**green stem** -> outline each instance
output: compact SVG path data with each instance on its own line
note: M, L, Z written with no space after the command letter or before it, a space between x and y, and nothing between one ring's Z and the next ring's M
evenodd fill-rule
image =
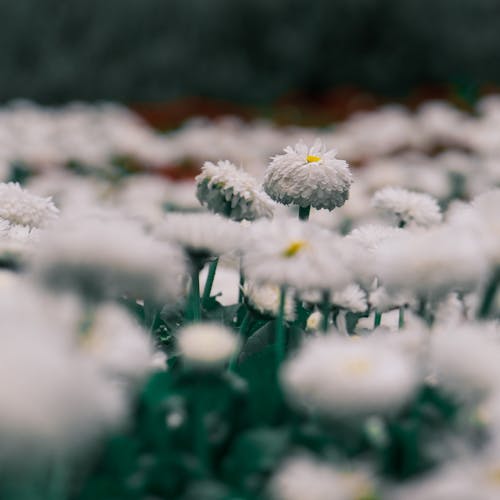
M210 472L210 453L204 417L205 414L203 405L200 401L201 397L196 397L198 401L194 401L194 408L195 428L194 432L195 444L195 449L201 468L206 475Z
M400 306L399 309L398 324L398 328L401 329L404 327L404 306Z
M377 311L375 312L374 321L374 329L378 327L381 323L382 313L381 313Z
M300 206L299 209L299 220L307 221L309 218L310 212L310 208L312 207L308 206L304 207Z
M482 301L478 313L478 317L483 319L488 317L492 306L494 303L498 286L500 281L500 267L494 271L494 272L485 289Z
M201 318L200 297L199 278L199 270L196 266L192 271L191 282L190 307L190 318L194 321L199 321Z
M245 281L245 279L241 265L240 263L240 269L239 284L238 299L238 303L243 303L244 294L243 293Z
M329 318L331 309L330 296L331 295L329 291L325 291L323 292L321 309L322 311L322 330L325 334L327 332L329 324Z
M218 262L218 258L216 258L210 263L207 277L204 288L202 302L204 306L210 298L213 284L217 268Z
M252 313L248 309L243 319L239 330L239 334L241 339L242 346L246 339L246 334L251 321ZM228 371L234 371L239 357L240 352L238 351L234 353L229 362Z
M280 366L285 357L286 347L286 340L284 320L286 291L286 287L282 286L280 290L280 296L278 314L275 325L276 327L275 334L276 363L278 367Z

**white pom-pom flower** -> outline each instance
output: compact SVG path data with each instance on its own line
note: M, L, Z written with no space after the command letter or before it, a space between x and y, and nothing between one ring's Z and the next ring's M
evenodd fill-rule
M281 286L288 285L301 290L313 289L328 290L341 290L350 283L351 277L336 249L337 238L329 232L310 223L301 222L295 219L276 219L272 221L260 221L253 224L249 230L249 238L245 246L243 257L243 266L245 274L252 280L259 283L269 283Z
M314 338L304 345L295 357L284 365L281 378L286 394L292 405L307 410L334 417L363 416L380 413L391 413L400 409L411 397L418 386L419 376L412 359L393 345L379 341L375 342L370 339L354 339L334 336Z
M234 220L252 220L262 217L272 217L274 203L261 188L255 178L229 161L220 161L216 164L209 162L204 162L201 173L196 177L197 187L197 196L201 203L214 212L229 217Z
M239 249L242 232L242 228L240 224L211 213L169 213L158 227L156 233L157 239L175 242L184 248L190 255L203 257L218 256Z
M351 469L342 469L318 460L311 456L305 455L299 455L290 458L282 463L272 478L269 486L271 497L275 500L349 500L375 498L376 485L371 475L365 470L359 468Z
M240 343L239 339L236 334L227 328L220 325L209 323L197 323L185 327L179 330L177 337L177 344L180 352L186 364L198 369L217 369L226 363L239 350Z
M171 244L156 241L144 233L140 228L129 222L114 220L108 221L86 220L77 225L70 226L62 225L47 233L33 262L35 275L46 284L55 289L78 291L86 300L92 301L120 297L126 294L139 298L146 298L163 302L176 301L183 293L183 278L186 272L186 263L181 249Z
M442 215L438 204L436 200L428 194L412 192L402 188L394 187L387 187L375 193L372 202L374 207L380 211L388 213L396 218L399 227L412 226L429 227L438 224L442 221Z
M343 160L337 159L335 150L328 150L318 138L311 148L300 141L295 147L286 147L284 154L273 157L266 173L263 186L268 195L276 201L286 205L293 204L303 207L311 206L318 209L324 208L330 210L343 205L349 196L349 189L352 182L352 176L347 163Z
M394 292L407 291L426 299L435 300L453 291L466 292L475 289L481 281L485 271L485 260L480 245L472 238L470 233L453 229L446 225L422 232L407 233L384 243L378 248L376 253L378 273L383 284L390 294Z
M246 281L244 287L244 295L250 306L261 314L267 316L276 317L279 311L280 295L280 289L278 286L271 284L264 284L260 285L252 282ZM286 321L293 321L295 318L295 306L293 294L289 291L286 291L284 311Z
M39 228L45 226L58 217L58 210L50 198L43 198L32 194L25 190L17 183L0 183L0 219L7 220L10 224L15 225L28 226L34 228Z

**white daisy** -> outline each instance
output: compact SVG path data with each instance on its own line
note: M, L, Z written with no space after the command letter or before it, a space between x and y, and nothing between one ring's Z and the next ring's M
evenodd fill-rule
M498 363L500 356L500 344L485 333L483 325L478 323L452 327L433 335L431 347L431 366L435 374L437 382L444 388L460 400L473 401L483 398L498 388L498 381L500 377L500 367Z
M387 187L375 193L372 202L374 207L395 217L400 227L407 226L416 226L427 227L439 224L442 220L442 215L438 204L436 200L428 194L412 192L402 188L392 187Z
M335 417L362 416L377 413L392 413L401 408L411 397L418 387L419 377L416 367L410 357L391 344L369 339L356 339L334 336L325 336L313 339L304 345L295 357L284 365L281 375L281 379L287 396L293 405L303 409Z
M197 187L197 196L201 203L214 212L227 216L236 221L245 220L252 220L262 217L272 217L274 203L261 188L255 178L229 161L220 161L216 164L209 162L204 162L201 173L196 177Z
M260 221L253 224L249 229L249 238L245 245L243 257L243 266L245 274L250 279L259 283L269 283L277 285L288 285L301 290L313 289L340 290L350 283L351 277L343 263L339 253L336 249L337 238L329 232L312 224L303 222L293 219L280 219L276 218L272 221Z
M271 497L275 500L355 500L363 498L375 498L376 483L367 470L359 468L341 468L304 454L291 457L284 461L272 477L269 486Z
M112 304L107 304L98 308L88 330L83 333L79 333L83 352L89 355L105 373L122 378L126 380L139 381L146 375L149 370L153 353L151 343L145 331L119 306Z
M179 330L177 337L177 345L186 365L201 369L217 369L226 363L238 351L240 342L238 336L230 330L218 324L204 323L197 323L185 327Z
M202 256L206 257L217 256L240 249L242 234L242 225L214 214L206 213L169 213L165 217L163 222L158 227L155 234L158 239L175 242L180 245L192 256Z
M0 219L5 219L11 224L38 228L46 225L57 218L59 212L50 198L43 198L32 194L25 190L17 183L0 183Z
M466 292L475 289L481 281L485 271L485 261L479 244L465 231L460 231L447 226L443 226L431 230L405 234L384 243L376 250L376 255L378 274L383 284L390 293L404 291L408 291L424 298L433 300L442 297L452 291Z
M246 280L244 287L244 294L250 306L259 312L259 313L267 316L276 317L279 311L280 297L280 289L277 285L269 284L264 284L260 285ZM295 303L292 291L287 291L285 298L285 307L284 312L286 321L293 321L295 318Z
M325 208L329 210L342 206L349 197L349 189L352 182L352 175L346 162L336 158L336 150L327 150L318 138L311 148L300 142L294 147L287 147L284 154L273 157L265 175L264 188L271 198L286 205L293 204L303 207L311 206L318 209Z
M183 280L186 270L186 264L182 251L174 245L154 240L132 223L123 221L104 221L88 219L81 222L79 226L60 225L45 235L33 263L35 275L51 288L77 291L87 300L93 301L108 298L118 298L128 293L137 298L148 298L162 302L176 301L183 292Z

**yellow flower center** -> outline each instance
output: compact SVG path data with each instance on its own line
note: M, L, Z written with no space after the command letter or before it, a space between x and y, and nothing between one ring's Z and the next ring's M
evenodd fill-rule
M297 240L293 241L283 250L282 255L285 257L289 258L294 256L308 245L307 241L303 240Z
M348 373L354 375L363 375L369 372L372 366L368 360L364 359L354 359L346 362L345 367Z
M322 159L320 157L312 155L308 155L307 158L306 157L308 163L318 162Z

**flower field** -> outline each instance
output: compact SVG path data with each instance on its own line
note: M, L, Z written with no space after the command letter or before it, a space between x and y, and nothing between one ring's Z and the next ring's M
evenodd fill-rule
M428 102L413 111L396 105L361 113L325 128L279 127L267 121L244 122L236 118L192 120L171 132L156 132L126 109L111 103L45 108L21 101L0 108L0 500L494 500L500 498L500 104L500 97L490 96L481 100L470 114L442 102Z

